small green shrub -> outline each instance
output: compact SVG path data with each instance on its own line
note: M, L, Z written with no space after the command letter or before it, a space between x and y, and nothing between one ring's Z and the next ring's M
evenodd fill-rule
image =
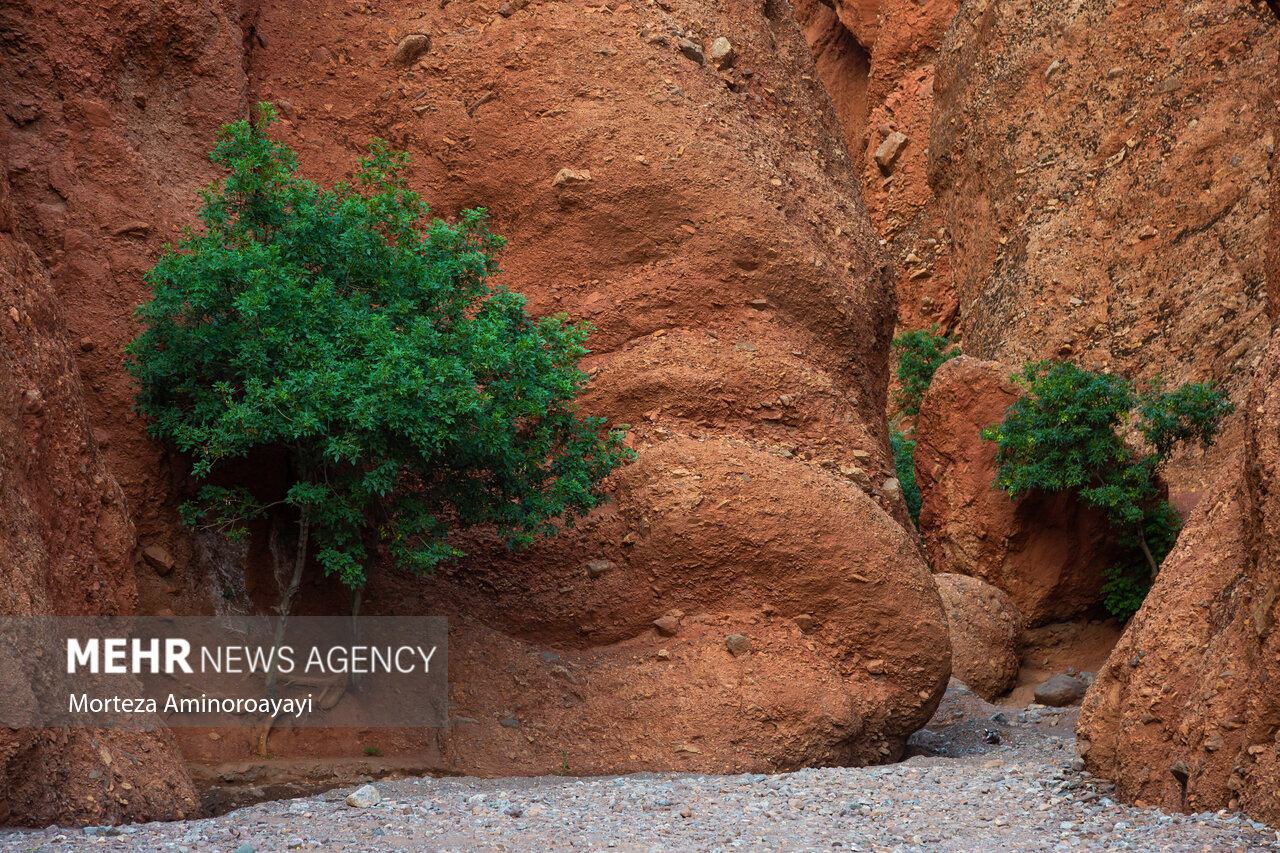
M891 449L893 454L896 474L913 523L918 527L922 501L915 476L914 453L916 442L908 439L902 432L896 429L891 429L890 436Z
M1104 606L1111 615L1123 621L1129 620L1140 608L1150 588L1151 582L1145 564L1141 563L1115 564L1104 569L1103 577L1104 581L1101 590Z
M955 347L947 335L939 333L939 328L935 325L928 330L911 330L896 336L892 343L899 351L896 373L901 387L894 397L900 412L912 417L918 414L922 399L937 369L945 362L961 355L959 348Z
M1192 383L1167 392L1158 379L1140 394L1126 377L1088 371L1070 362L1029 364L1014 378L1025 387L1027 394L1009 407L1002 423L984 430L983 437L997 443L995 485L1015 499L1033 491L1052 492L1070 491L1086 505L1103 510L1118 535L1121 546L1130 549L1133 556L1108 569L1106 595L1108 608L1119 617L1131 616L1175 541L1180 524L1171 506L1163 498L1157 474L1177 447L1196 440L1207 446L1213 441L1219 422L1235 408L1212 383ZM1136 409L1139 417L1137 425L1152 453L1132 448L1125 443L1120 432ZM1133 566L1146 566L1145 581Z

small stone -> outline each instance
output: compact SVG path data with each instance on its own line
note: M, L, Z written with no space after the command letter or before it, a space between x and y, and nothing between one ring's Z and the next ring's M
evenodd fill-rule
M686 58L699 64L704 64L705 60L705 56L702 46L696 42L686 38L681 38L678 44L679 50Z
M659 660L667 661L671 659L671 653L666 649L661 649L656 653L655 657Z
M681 817L687 819L692 817L692 810L687 807L681 809L679 813Z
M347 806L355 808L369 808L378 805L381 801L381 797L379 791L372 785L364 785L353 792L346 797L345 802Z
M1080 680L1064 674L1056 674L1035 688L1034 695L1035 701L1040 704L1055 707L1065 707L1077 703L1084 695L1088 687Z
M671 616L667 615L653 621L653 625L660 635L668 637L675 636L679 629L679 621Z
M817 627L817 620L811 614L797 614L792 620L803 633L809 633Z
M166 575L174 569L175 560L163 546L153 544L144 548L143 557L161 576Z
M88 337L85 337L80 340L79 345L80 349L85 352L92 352L96 347L96 342L92 339Z
M41 393L38 389L29 389L23 393L23 411L29 414L38 414L43 408L43 397Z
M869 674L876 675L882 675L886 672L885 661L878 659L867 662L866 667Z
M722 35L713 41L710 52L710 58L715 67L722 70L731 67L736 58L736 53L730 41Z
M244 844L236 849L235 853L255 853L255 847L249 844Z
M903 497L900 482L897 478L889 478L884 481L881 488L885 498L894 503Z
M391 58L391 64L400 67L407 67L412 65L431 48L430 36L418 33L406 36L398 44Z
M745 636L741 634L730 634L725 639L726 647L731 654L736 657L747 653L751 651L751 644L749 639Z
M1044 78L1047 82L1061 67L1062 63L1060 59L1055 59L1047 68L1044 74Z
M899 155L908 138L905 134L896 131L889 134L877 148L874 154L874 158L882 170L888 172Z
M570 184L583 183L591 181L591 175L589 170L576 170L568 168L562 168L554 177L552 181L552 187L558 187Z
M551 674L555 677L572 684L578 684L577 680L564 665L556 665L551 668Z
M499 724L504 727L511 728L521 728L521 724L519 720L513 717L509 717L500 720Z
M616 568L615 564L610 561L602 559L587 561L586 570L589 578L597 578Z
M514 804L507 806L503 813L512 818L519 818L525 813L521 806Z

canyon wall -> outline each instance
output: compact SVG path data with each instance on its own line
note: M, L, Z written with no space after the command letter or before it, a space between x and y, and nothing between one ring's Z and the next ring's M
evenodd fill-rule
M360 4L125 4L108 11L81 4L6 6L12 70L4 94L12 276L4 280L18 314L13 351L35 348L22 300L39 302L46 366L5 383L15 437L35 423L58 425L41 457L5 457L18 485L62 460L69 468L62 490L37 488L5 544L40 564L15 570L46 585L30 606L44 611L94 591L83 607L186 613L270 609L280 592L267 537L237 549L179 526L175 507L187 490L184 462L148 440L132 409L122 349L139 331L130 313L148 295L141 274L193 218L200 188L217 176L205 159L218 127L261 99L278 104L278 136L297 151L305 174L328 183L347 176L367 138L378 134L413 156L410 178L443 217L484 205L508 240L502 281L527 295L532 313L566 312L595 324L584 409L630 425L640 460L612 478L612 502L573 531L512 556L477 534L466 540L473 557L423 582L375 565L363 613L428 612L450 615L452 725L435 731L276 730L269 749L282 758L362 754L372 735L386 752L421 756L421 769L490 774L651 770L770 770L809 764L893 761L934 709L951 670L945 616L895 482L884 417L894 307L893 274L871 228L837 118L788 3L514 3ZM3 748L11 822L132 819L188 813L192 790L172 745L205 765L256 756L259 732L183 730L131 740L80 733ZM99 507L97 533L56 543L75 560L38 557L36 535L49 541L91 521L82 505ZM302 612L346 605L336 586L314 579L304 588ZM113 769L114 776L85 759L84 737ZM111 567L98 588L85 575L92 561ZM99 785L125 803L80 796ZM715 37L732 42L730 57L711 51Z
M1268 215L1267 163L1273 144L1275 18L1265 6L1247 1L1172 5L1155 2L1058 4L974 0L963 4L944 41L935 90L928 176L952 240L951 269L959 307L958 327L967 353L1008 363L1061 357L1144 380L1160 375L1172 382L1218 379L1239 403L1267 345L1263 254ZM1216 451L1183 453L1167 470L1173 492L1198 492L1243 437L1243 412L1225 424Z
M140 535L150 537L173 512L162 508L168 492L163 457L128 414L128 382L121 370L121 346L133 330L129 314L145 293L140 277L164 240L172 238L211 173L202 155L219 123L237 115L243 105L241 9L234 5L120 3L108 12L94 4L8 3L0 12L5 48L5 82L0 94L5 121L0 140L0 297L3 301L0 439L2 613L7 617L132 615L139 602ZM200 807L174 738L162 731L23 730L0 733L0 820L7 822L106 821L194 816ZM10 672L5 689L22 690L22 677Z
M566 748L575 773L665 769L738 770L892 760L935 706L950 666L941 604L895 488L884 416L894 298L891 274L868 221L834 111L787 3L680 4L661 7L611 2L539 3L494 13L486 4L457 2L424 10L415 4L264 7L257 19L251 93L281 106L280 137L298 151L304 168L327 181L342 177L368 136L379 134L413 155L411 178L443 216L484 205L510 243L502 259L505 283L528 296L532 313L565 312L594 324L583 409L629 425L640 460L614 477L612 503L578 528L521 554L507 555L477 539L472 557L419 585L386 571L367 591L371 608L420 601L455 615L451 675L461 725L437 740L447 770L538 774L556 769ZM728 634L746 635L752 650L735 658L725 647ZM396 59L399 44L431 46L407 63ZM733 60L712 61L716 38L732 43Z
M1260 359L1243 406L1244 440L1233 452L1180 536L1140 612L1134 618L1086 698L1078 728L1081 750L1091 770L1114 780L1123 798L1186 810L1238 808L1273 825L1280 821L1280 696L1274 687L1280 678L1280 480L1280 329L1274 329ZM1280 318L1279 228L1273 218L1267 231L1266 264L1270 320ZM1271 189L1273 205L1280 187L1273 162Z

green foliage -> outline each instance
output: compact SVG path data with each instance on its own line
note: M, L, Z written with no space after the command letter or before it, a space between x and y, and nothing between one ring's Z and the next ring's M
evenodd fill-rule
M1149 389L1140 396L1139 409L1142 419L1140 428L1159 457L1166 458L1178 444L1199 441L1205 448L1211 444L1219 422L1235 409L1213 382L1187 384L1168 392L1164 391L1162 378L1157 377Z
M1090 372L1068 362L1051 364L1043 362L1027 365L1017 379L1028 392L1009 407L1002 423L984 430L982 436L997 443L997 485L1015 499L1035 490L1050 492L1075 490L1083 502L1106 510L1112 521L1120 525L1135 524L1143 517L1143 507L1158 495L1147 466L1134 470L1139 461L1117 433L1135 402L1131 384L1123 376Z
M294 153L266 135L275 114L260 104L261 119L225 126L210 157L229 174L205 192L199 216L205 228L167 250L147 276L155 297L137 310L145 330L130 346L128 368L137 383L136 409L147 419L150 434L191 456L193 477L207 484L183 511L184 520L242 533L247 519L289 506L309 522L320 565L352 587L363 584L370 548L381 542L399 567L421 573L460 553L447 537L454 528L490 524L513 546L524 545L603 501L601 480L630 456L620 431L605 431L602 418L579 417L574 400L587 378L579 368L589 329L559 316L531 319L522 296L491 283L503 239L488 232L484 210L466 210L454 225L435 218L402 176L408 158L374 139L351 181L327 190L297 176ZM264 450L284 454L291 472L284 494L259 495L227 477L226 464Z
M1116 562L1103 570L1102 602L1110 614L1122 620L1129 620L1141 605L1152 583L1152 577L1135 530L1127 529L1120 533L1118 545L1125 551ZM1182 522L1171 504L1161 499L1145 515L1142 529L1145 540L1156 562L1161 563L1174 546Z
M1211 383L1190 384L1166 393L1158 380L1140 395L1125 377L1087 371L1074 364L1041 362L1027 365L1017 378L1028 392L1008 409L1002 423L984 430L983 438L997 442L997 485L1015 499L1034 491L1071 491L1085 504L1103 510L1133 556L1109 570L1107 594L1113 613L1131 613L1134 599L1138 600L1176 539L1179 520L1161 494L1157 474L1177 446L1197 440L1206 445L1211 443L1220 420L1235 408ZM1127 446L1120 433L1135 408L1139 415L1137 426L1153 452L1145 453ZM1146 584L1133 574L1146 564Z
M1101 591L1103 598L1103 605L1111 615L1122 621L1127 621L1137 612L1150 588L1149 574L1144 563L1129 564L1117 563L1104 569Z
M930 330L913 330L902 333L893 339L893 346L899 349L897 372L901 387L894 397L901 412L912 417L918 414L922 398L939 366L951 359L961 355L960 350L953 345L947 335L941 333L935 324Z
M890 434L891 449L893 454L896 474L913 523L918 527L922 501L915 475L914 457L915 441L908 440L904 434L896 429L891 429Z

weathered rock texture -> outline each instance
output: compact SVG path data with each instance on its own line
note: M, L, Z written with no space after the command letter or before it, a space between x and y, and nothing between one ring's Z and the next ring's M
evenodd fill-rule
M132 567L135 537L122 490L103 464L91 434L61 310L43 265L15 231L7 177L0 171L0 350L0 548L0 614L7 618L129 616L137 600ZM83 729L0 729L0 822L107 821L192 816L199 808L185 766L171 738L162 733ZM41 673L22 670L12 660L6 668L3 689L9 697L22 694Z
M1246 443L1227 465L1187 524L1149 594L1087 696L1078 731L1086 761L1094 772L1116 781L1119 794L1126 799L1195 811L1234 806L1270 823L1280 822L1280 696L1275 688L1280 679L1280 542L1276 534L1280 527L1280 334L1275 334L1253 382L1246 409Z
M964 2L943 41L934 90L929 177L953 244L950 258L965 352L1010 363L1060 356L1146 380L1158 374L1173 382L1217 378L1240 403L1265 347L1263 252L1268 210L1267 161L1273 142L1274 77L1277 54L1274 17L1265 5L1246 0L1178 5L1149 0L1118 4L1096 0L1067 4L1029 0ZM1242 443L1242 412L1226 424L1215 452L1193 451L1173 461L1167 472L1173 492L1197 490L1212 478L1221 460Z
M995 474L995 444L980 438L981 429L1001 421L1008 406L1020 396L1020 388L1008 379L1009 367L964 356L941 365L923 399L917 423L916 469L921 498L920 529L933 571L976 576L1010 594L1029 627L1078 616L1100 602L1101 571L1110 561L1111 538L1104 514L1079 505L1071 494L1031 495L1014 502L992 485Z
M935 578L947 617L953 654L953 676L990 702L1013 687L1017 680L1023 635L1023 619L1017 607L1006 593L976 578L954 574L937 574Z
M4 331L0 471L5 506L0 523L0 611L7 615L130 615L139 601L156 577L144 567L136 545L169 538L174 519L168 465L131 415L129 381L121 368L123 344L136 333L129 315L146 294L140 275L189 217L199 188L213 176L204 156L220 123L238 116L244 104L241 10L233 3L178 2L157 5L127 1L106 11L92 4L22 3L0 7L6 70L0 100L6 123L0 146L4 193L0 246ZM176 817L199 810L190 780L170 735L74 730L0 734L0 818L6 822L107 821Z
M1116 781L1120 797L1191 810L1236 807L1272 824L1280 823L1280 632L1280 388L1280 330L1273 330L1266 352L1259 358L1243 408L1244 441L1226 464L1185 527L1145 601L1085 699L1078 730L1083 754L1091 770ZM1272 322L1280 315L1280 228L1273 217L1267 236L1268 305ZM1272 166L1272 204L1280 200L1280 179Z
M957 0L935 0L925 3L903 0L850 3L842 0L802 0L795 5L823 82L831 92L853 158L857 162L870 219L896 262L901 325L906 328L924 328L935 322L947 328L954 323L957 307L950 281L948 235L927 179L930 125L934 109L935 63L948 26L959 4ZM874 155L896 133L904 137L891 164L882 165Z
M278 103L280 137L298 152L304 171L328 183L347 176L363 142L378 134L413 155L411 178L444 217L483 204L509 242L503 282L527 295L533 313L564 311L595 324L586 409L631 424L640 461L614 478L614 502L575 530L513 558L477 535L471 560L419 584L376 566L362 613L431 611L452 617L451 691L458 723L440 732L384 732L383 751L421 755L430 769L486 773L594 772L667 769L736 770L892 760L937 704L951 667L941 604L895 489L884 420L888 346L895 310L892 276L868 221L835 116L787 3L682 4L674 11L616 3L536 3L498 14L482 3L356 5L327 0L316 4L142 4L113 10L111 27L91 7L7 10L21 71L2 97L16 130L5 146L13 185L14 228L50 273L76 359L34 385L44 396L83 375L92 441L53 447L71 460L102 451L142 545L164 547L176 565L119 556L121 571L136 571L142 607L186 613L273 606L279 592L267 543L237 550L177 527L182 465L149 442L131 411L121 349L138 332L128 314L147 295L140 276L178 226L192 223L198 187L215 177L204 158L218 126L260 99ZM270 752L288 758L364 753L360 732L283 729L271 734ZM205 762L244 758L260 746L253 731L178 733L186 757ZM680 39L707 48L720 35L731 40L737 61L723 70L687 58ZM314 581L304 589L302 610L346 606L340 590ZM22 769L81 779L86 768L48 755ZM158 798L115 816L165 816L176 807ZM724 646L727 634L746 635L752 650L735 658ZM17 798L12 820L49 819ZM678 623L674 637L658 635L651 622L666 615ZM587 562L604 559L614 567L588 576Z
M722 770L890 760L933 709L950 668L940 602L895 493L881 488L892 475L883 416L894 303L890 276L856 192L857 177L802 35L785 5L687 3L671 15L655 7L533 4L502 18L475 4L455 2L441 9L404 3L370 12L333 4L340 27L323 23L327 7L264 7L255 25L267 47L255 51L251 67L253 97L289 101L280 133L312 173L333 181L349 170L355 146L377 133L410 150L413 180L444 216L483 203L510 244L503 259L506 284L528 295L535 314L565 310L596 325L584 409L630 424L641 461L615 476L614 503L575 530L514 557L473 541L474 557L427 584L410 584L387 574L370 588L366 608L415 596L456 616L451 674L457 716L474 719L439 738L444 766L469 772L542 773L559 767L564 748L576 773L666 768ZM686 57L680 38L707 47L720 35L732 42L738 60L724 72ZM377 61L411 31L432 35L432 49L407 70ZM302 734L282 733L272 749L320 750ZM747 635L752 651L735 658L724 646L727 634ZM651 623L675 610L678 633L664 638ZM616 566L591 580L584 566L599 558ZM791 618L803 613L818 624L805 636ZM591 179L553 183L566 167ZM194 755L224 748L183 740ZM561 663L547 664L535 651L551 647Z

